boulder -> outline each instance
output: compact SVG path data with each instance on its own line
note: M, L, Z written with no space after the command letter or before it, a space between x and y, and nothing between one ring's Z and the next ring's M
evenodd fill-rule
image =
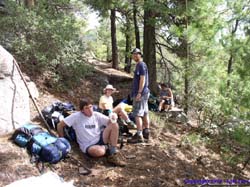
M170 121L178 123L186 123L188 122L188 118L186 114L184 113L183 109L178 109L180 108L173 107L172 109L167 112L167 117Z
M29 95L27 90L15 65L13 61L13 56L0 45L0 100L0 104L1 108L0 113L0 136L8 133L30 121Z

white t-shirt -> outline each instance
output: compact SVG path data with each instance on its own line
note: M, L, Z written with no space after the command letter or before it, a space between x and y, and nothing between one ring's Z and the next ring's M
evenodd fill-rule
M111 96L110 96L105 95L101 96L99 103L99 108L103 110L105 110L105 107L104 109L103 106L105 103L107 107L106 109L113 109L113 97Z
M85 116L81 111L74 113L64 119L65 124L70 127L72 126L76 133L77 139L77 141L79 145L81 150L85 153L86 153L86 149L88 146L96 144L100 139L100 136L102 128L107 125L109 121L108 117L98 112L93 112L93 114L91 117Z

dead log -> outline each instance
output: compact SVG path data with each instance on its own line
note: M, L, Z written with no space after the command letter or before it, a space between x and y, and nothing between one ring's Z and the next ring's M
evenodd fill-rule
M115 82L113 81L118 82L129 82L133 80L133 77L132 76L128 74L112 68L102 69L101 69L97 67L95 67L95 71L99 73L104 74L108 79L110 83Z

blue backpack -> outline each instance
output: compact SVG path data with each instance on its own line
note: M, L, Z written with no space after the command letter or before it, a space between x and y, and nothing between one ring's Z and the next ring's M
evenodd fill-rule
M33 162L40 162L38 161L46 162L54 164L65 158L70 151L71 147L68 141L64 138L58 138L52 135L45 131L41 128L35 125L31 124L27 124L22 127L18 128L14 133L12 137L13 141L18 145L21 147L26 147L31 155L32 155Z

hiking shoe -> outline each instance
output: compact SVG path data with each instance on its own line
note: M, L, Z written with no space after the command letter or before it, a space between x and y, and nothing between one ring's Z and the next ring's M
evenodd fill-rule
M108 156L107 161L112 164L116 166L118 166L122 167L126 166L126 162L123 161L119 152Z
M144 141L143 136L142 135L138 135L137 133L133 136L132 137L132 138L127 140L127 143L143 143Z
M120 118L119 119L118 117L117 122L120 126L124 125L128 125L124 122L126 121Z
M137 129L137 128L136 124L132 121L128 122L127 121L127 125L128 129Z
M148 140L149 138L150 132L148 128L143 129L143 133L142 131L143 135L143 138Z

